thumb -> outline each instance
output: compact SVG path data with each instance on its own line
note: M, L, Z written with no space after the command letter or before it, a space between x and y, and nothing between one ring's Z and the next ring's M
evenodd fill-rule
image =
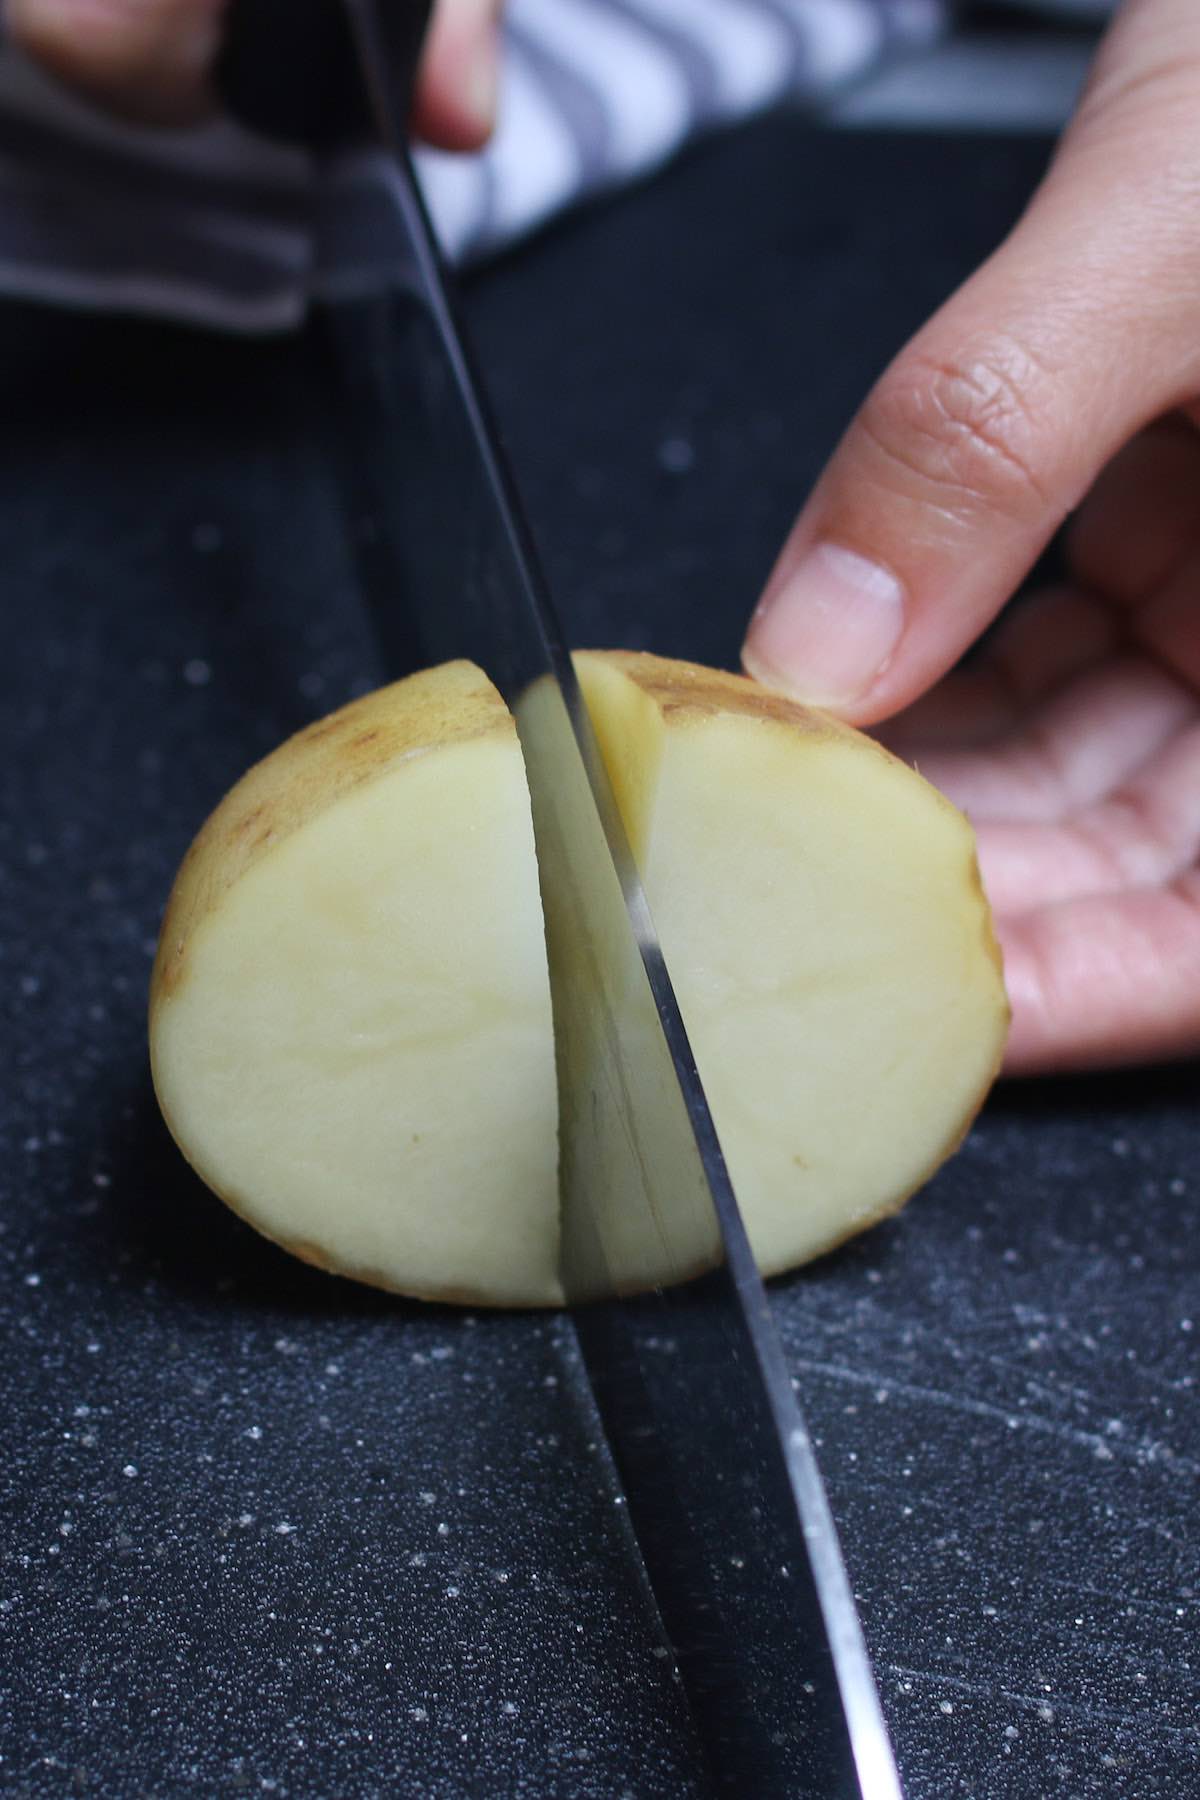
M65 83L127 118L155 124L186 124L203 117L213 104L207 80L217 49L227 0L5 0L5 28L12 40Z
M905 706L949 668L996 614L1112 454L1145 423L1200 393L1200 250L1194 225L1200 193L1200 11L1191 0L1132 0L1109 33L1076 118L1042 187L1010 238L901 353L870 394L808 501L772 573L743 650L745 668L764 682L867 725Z
M216 108L210 78L230 0L4 0L4 26L11 39L64 83L127 119L163 126L195 123ZM437 0L419 70L415 124L421 137L446 149L476 148L486 140L495 119L500 0Z
M434 9L418 73L414 126L421 138L448 150L471 150L483 146L495 124L499 75L499 17L502 0L439 0Z

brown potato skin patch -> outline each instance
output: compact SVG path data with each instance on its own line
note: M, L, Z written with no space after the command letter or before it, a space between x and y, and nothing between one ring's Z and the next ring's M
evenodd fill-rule
M660 657L646 651L576 651L573 660L586 663L589 659L620 670L678 726L690 715L699 721L723 714L737 714L821 738L852 740L891 765L903 768L922 782L919 773L875 739L822 710L791 699L765 687L745 675ZM959 812L940 791L925 781L924 785L943 807Z
M587 651L577 653L578 660L597 660L620 670L667 714L693 713L707 717L720 713L739 713L784 724L792 728L824 735L838 735L853 730L824 713L766 689L744 675L660 657L648 652Z
M187 950L193 934L220 899L261 858L352 789L380 777L405 759L446 745L494 733L515 735L514 723L498 691L478 668L464 661L425 671L376 691L299 731L256 765L220 800L183 860L166 907L150 988L150 1011L179 991L190 969Z
M945 809L964 817L951 801L907 763L866 734L823 711L797 702L766 688L744 675L660 657L648 652L588 651L575 653L577 662L595 661L619 669L667 714L681 724L689 713L698 719L731 713L759 719L820 737L850 739L920 781ZM977 859L973 855L968 881L980 903L985 947L988 957L1003 981L1003 962Z

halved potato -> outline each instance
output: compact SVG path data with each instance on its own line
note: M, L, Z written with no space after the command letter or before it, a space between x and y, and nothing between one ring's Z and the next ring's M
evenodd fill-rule
M940 794L872 740L823 714L771 694L745 678L637 653L577 657L579 674L676 988L681 1010L760 1267L769 1274L803 1262L900 1206L958 1145L998 1069L1009 1018L1001 967L968 823Z
M476 667L455 662L383 689L298 734L249 773L218 806L185 859L167 908L152 982L149 1030L155 1086L171 1133L207 1183L262 1232L319 1265L413 1295L486 1304L552 1304L561 1301L553 1035L534 844L519 739L501 697ZM757 1256L767 1273L801 1262L899 1205L959 1141L998 1067L1008 1017L998 958L966 820L906 767L863 736L735 677L642 655L582 654L576 664L635 850Z

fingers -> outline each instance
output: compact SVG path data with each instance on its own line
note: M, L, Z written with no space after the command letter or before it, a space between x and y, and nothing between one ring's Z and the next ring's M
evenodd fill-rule
M149 124L182 125L201 119L216 106L210 80L228 0L6 0L5 19L9 35L56 77L122 116ZM502 0L440 0L433 14L417 84L414 126L426 141L447 149L473 149L485 142L494 124L498 65L498 19Z
M213 107L208 77L218 48L226 0L6 0L5 21L9 35L55 76L124 117L159 124L183 124L195 121Z
M1090 896L998 923L1008 991L1013 1004L1013 1025L1004 1067L1008 1074L1036 1074L1064 1068L1103 1067L1200 1053L1200 872L1194 870L1167 888L1132 891L1116 901L1107 896Z
M1069 586L1044 590L1012 610L1001 621L985 652L967 669L957 670L874 733L889 749L906 757L924 760L930 751L963 751L990 745L1019 730L1033 705L1112 654L1121 634L1111 609L1095 597Z
M1131 446L1101 481L1076 522L1072 549L1076 566L1122 613L1127 634L1194 689L1200 689L1200 487L1200 431L1186 425L1164 429Z
M1072 680L1046 698L993 745L973 748L934 748L913 752L921 773L967 813L977 828L996 820L1015 826L1043 826L1076 820L1108 796L1127 795L1127 787L1197 715L1197 700L1152 659L1123 654ZM987 886L993 906L1012 904L1010 895L1001 899Z
M1124 609L1134 608L1165 585L1192 551L1200 552L1200 431L1188 423L1173 419L1141 435L1123 449L1102 474L1071 527L1068 552L1074 572L1084 584Z
M881 719L907 704L944 672L991 620L1106 462L1143 425L1200 393L1200 265L1193 222L1200 199L1200 13L1191 0L1144 0L1127 8L1079 117L1042 189L1013 235L896 359L853 422L785 546L748 635L743 658L751 674L863 724Z
M499 19L503 0L439 0L432 18L418 79L414 123L417 133L428 142L447 150L476 150L488 139L495 122L499 66Z

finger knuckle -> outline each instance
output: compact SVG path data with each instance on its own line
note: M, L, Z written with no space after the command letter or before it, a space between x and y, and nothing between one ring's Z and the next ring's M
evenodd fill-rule
M1032 359L1011 344L996 344L951 357L910 356L884 377L868 401L861 422L878 455L904 480L951 513L973 514L985 506L1024 519L1047 508L1049 487L1042 470L1043 411L1036 398L1040 375Z

